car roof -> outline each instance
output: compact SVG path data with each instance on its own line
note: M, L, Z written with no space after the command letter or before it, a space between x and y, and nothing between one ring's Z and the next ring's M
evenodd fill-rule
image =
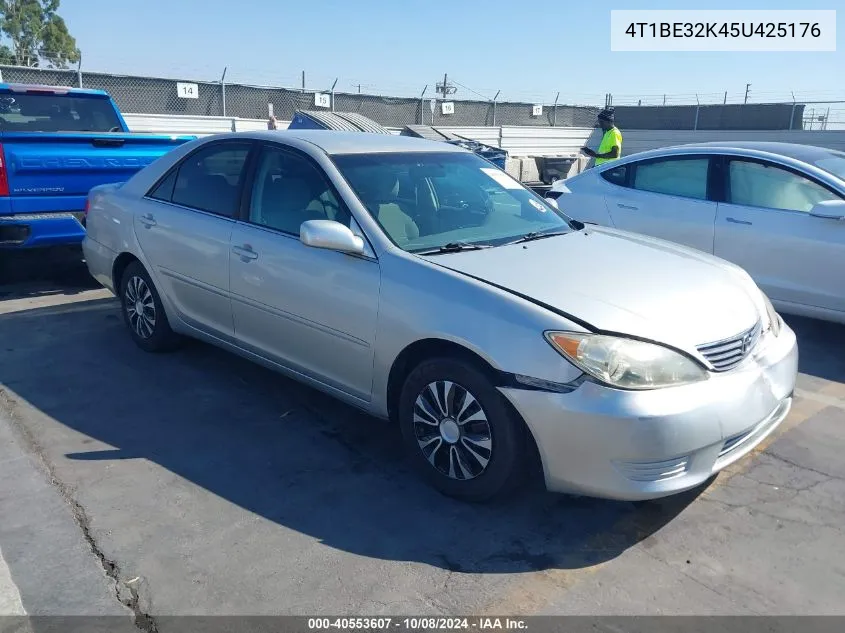
M233 136L247 136L258 139L281 142L297 141L304 142L317 147L329 155L396 152L431 152L470 153L465 149L442 142L401 135L325 130L268 130L233 134Z
M676 154L687 154L695 152L757 155L773 155L811 164L818 160L829 156L833 153L843 153L834 149L802 144L783 142L744 141L734 141L728 142L721 141L675 145L645 151L625 156L626 161Z

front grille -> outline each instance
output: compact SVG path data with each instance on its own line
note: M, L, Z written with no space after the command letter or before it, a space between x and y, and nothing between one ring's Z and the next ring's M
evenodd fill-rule
M742 433L725 440L722 449L720 450L719 457L722 457L736 448L753 433L754 429Z
M752 328L729 339L698 346L698 350L715 371L722 372L730 370L740 364L750 353L759 341L762 331L762 324L759 320Z

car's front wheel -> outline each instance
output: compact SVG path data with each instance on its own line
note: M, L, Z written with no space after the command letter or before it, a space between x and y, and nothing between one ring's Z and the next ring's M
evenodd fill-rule
M170 351L178 344L178 337L171 328L164 311L160 297L149 275L140 262L135 261L128 265L121 279L119 294L124 320L135 343L144 350L150 352Z
M484 501L505 493L519 481L524 469L525 445L524 427L507 406L502 396L482 372L463 360L448 358L426 360L415 368L406 379L400 397L398 416L406 448L417 467L432 485L446 495L472 501Z

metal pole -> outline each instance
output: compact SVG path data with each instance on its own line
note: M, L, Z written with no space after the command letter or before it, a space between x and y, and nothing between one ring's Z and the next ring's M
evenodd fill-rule
M790 121L790 125L789 129L792 130L794 129L794 120L796 107L796 103L795 99L794 92L791 92L792 96L792 107Z
M822 128L823 130L827 130L829 120L830 106L828 106L826 113L824 122Z
M421 93L420 98L420 105L419 122L421 125L424 124L424 96L427 90L427 83L426 85Z
M699 117L700 105L698 95L696 94L697 107L696 108L694 126L694 130L697 130L697 128Z
M728 92L726 91L725 90L723 104L726 104Z
M663 97L663 104L665 107L666 103L666 94L664 94Z
M493 99L493 122L492 124L495 128L496 124L496 111L497 99L500 93L500 89L496 94Z
M304 94L305 90L305 71L303 70L301 74L301 90Z
M559 98L559 93L558 91L554 102L553 115L552 126L554 127L556 126L557 112L557 106Z
M77 79L78 87L82 89L82 70L81 72L82 56L80 52L80 56L78 61L77 70Z
M227 67L225 67L220 81L221 85L222 107L222 116L226 117L226 89L225 78L227 70Z
M747 104L748 100L749 92L751 84L749 83L746 84L746 88L745 95L744 104Z
M333 112L335 111L334 93L336 85L338 81L338 78L336 78L330 90L330 111Z

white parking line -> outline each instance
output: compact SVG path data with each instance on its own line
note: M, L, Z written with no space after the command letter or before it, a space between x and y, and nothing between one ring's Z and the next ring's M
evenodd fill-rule
M16 616L26 615L18 588L12 580L10 571L0 550L0 616Z

